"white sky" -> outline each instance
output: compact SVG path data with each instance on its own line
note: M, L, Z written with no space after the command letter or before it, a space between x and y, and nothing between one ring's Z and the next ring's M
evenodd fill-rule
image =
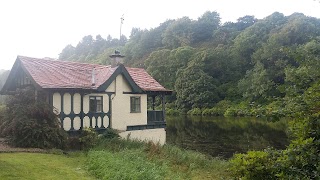
M217 11L222 19L222 22L230 21L234 21L238 18L247 15L253 15L257 18L261 19L271 14L276 11L289 15L295 12L300 12L306 15L320 18L320 4L319 0L196 0L126 0L116 0L112 1L102 0L2 0L0 3L0 69L11 69L17 55L21 55L40 58L47 57L57 58L59 54L66 45L71 44L75 46L85 35L93 35L94 38L98 33L105 39L109 33L114 39L119 37L120 18L123 13L125 18L122 30L123 34L129 37L132 27L137 27L142 29L156 27L161 23L168 19L174 19L187 16L192 19L196 19L206 11Z

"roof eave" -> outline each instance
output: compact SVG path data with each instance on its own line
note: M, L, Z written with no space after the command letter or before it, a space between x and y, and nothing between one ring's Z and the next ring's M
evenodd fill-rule
M126 69L123 64L120 64L117 68L109 78L108 80L107 80L96 89L99 91L105 91L109 86L116 78L119 74L122 74L126 79L131 87L133 92L138 93L143 93L143 91L134 81Z
M169 90L162 91L164 90L157 91L151 90L153 91L150 90L145 91L146 93L150 95L150 94L157 95L161 94L162 95L172 95L173 91Z

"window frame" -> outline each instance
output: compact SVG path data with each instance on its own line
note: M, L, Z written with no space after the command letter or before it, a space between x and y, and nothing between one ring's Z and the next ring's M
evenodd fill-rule
M130 96L130 113L141 113L141 96Z
M103 112L103 96L89 96L89 112L94 113L99 113ZM94 105L94 109L90 109L92 108L91 100L93 100L94 104L92 105ZM98 107L100 107L100 109L98 112ZM98 102L98 101L100 101L99 105Z

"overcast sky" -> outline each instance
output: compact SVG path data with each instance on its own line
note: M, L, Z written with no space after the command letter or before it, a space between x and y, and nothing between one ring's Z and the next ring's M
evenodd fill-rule
M320 5L319 0L184 0L115 0L113 1L101 0L1 0L0 6L0 69L11 69L17 55L21 55L40 58L47 57L58 58L58 55L65 46L69 44L75 45L86 35L93 35L94 37L98 34L105 38L109 34L115 38L119 38L120 17L124 14L124 22L122 31L125 36L129 37L132 27L137 27L142 29L156 27L161 23L168 19L174 19L187 16L192 19L196 19L206 11L217 11L220 15L222 22L230 21L234 21L238 18L247 15L253 15L257 18L261 19L271 14L276 11L289 15L295 12L300 12L306 15L320 18Z

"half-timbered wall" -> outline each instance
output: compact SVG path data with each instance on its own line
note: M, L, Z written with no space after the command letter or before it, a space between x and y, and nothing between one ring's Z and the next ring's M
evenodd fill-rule
M61 92L52 92L52 103L61 121L62 126L66 131L73 130L78 130L82 127L103 128L111 127L115 129L122 130L126 130L127 126L142 125L147 124L147 94L129 94L132 90L124 77L120 73L116 78L105 91L106 92L98 93L72 92L65 91ZM89 111L89 96L102 96L103 107L103 111L98 113L94 113ZM141 99L141 112L135 113L130 112L130 96L139 96ZM109 113L109 106L111 111ZM109 125L109 118L111 122ZM109 105L111 102L111 106Z
M109 108L109 98L112 93L92 93L90 94L82 92L53 92L52 95L52 103L55 109L55 111L58 115L61 122L62 128L68 131L71 130L78 130L82 127L105 128L107 128L109 124L109 115L110 117ZM89 112L89 96L102 96L103 107L102 112Z

